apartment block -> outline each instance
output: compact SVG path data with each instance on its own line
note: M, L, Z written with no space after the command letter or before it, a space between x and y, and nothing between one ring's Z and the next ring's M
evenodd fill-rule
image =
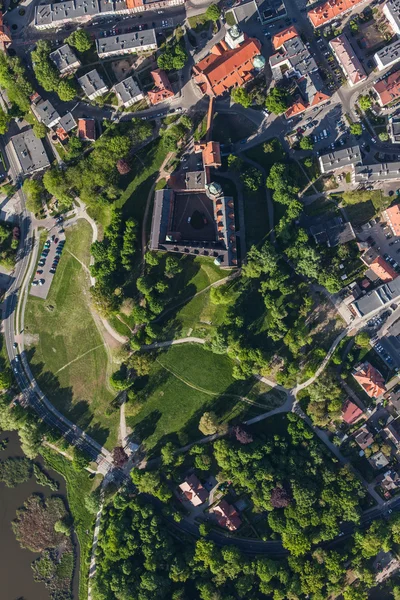
M157 50L157 43L155 30L153 29L152 29L135 32L97 39L96 42L96 48L99 58L104 58L113 56Z

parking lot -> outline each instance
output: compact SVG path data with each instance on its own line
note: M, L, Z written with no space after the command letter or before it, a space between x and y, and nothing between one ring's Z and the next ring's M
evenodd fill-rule
M47 298L59 260L62 260L62 253L65 242L65 234L61 223L60 226L52 229L53 233L49 232L49 235L43 245L34 276L31 284L30 295L43 299Z
M368 223L361 234L359 234L360 239L364 241L368 241L379 253L382 256L390 263L392 267L400 273L400 237L393 236L391 231L384 221L375 222L373 220Z

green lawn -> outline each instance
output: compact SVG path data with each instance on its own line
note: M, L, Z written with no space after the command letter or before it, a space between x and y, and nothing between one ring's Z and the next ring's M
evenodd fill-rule
M392 201L391 197L384 196L381 190L375 190L371 191L362 191L346 192L341 195L342 199L350 220L356 226L367 222L371 218L389 206Z
M71 462L59 454L47 448L42 447L41 452L47 466L60 473L64 478L66 482L68 502L74 522L74 529L78 538L80 550L79 581L79 600L87 600L88 576L88 560L91 550L93 535L95 516L88 512L82 499L87 495L89 495L95 485L94 481L89 476L88 471L76 472L73 468Z
M110 447L114 445L117 435L118 414L113 413L110 417L105 414L113 398L106 386L108 360L102 337L97 328L88 306L89 296L88 276L80 263L70 252L85 264L89 265L89 256L92 231L90 225L84 221L80 221L78 225L66 231L67 239L62 257L46 301L29 296L25 319L25 329L26 351L34 374L41 388L58 409L101 443L106 443Z
M208 30L211 23L211 22L206 16L205 12L188 18L189 25L191 29L195 31L197 33Z
M198 429L199 419L205 410L214 410L223 422L236 422L263 412L276 404L278 400L275 394L268 394L269 389L253 379L247 382L238 382L233 379L232 374L233 361L225 355L216 355L195 344L186 344L179 346L172 346L165 352L159 354L148 379L142 390L137 393L143 404L137 415L127 417L128 424L133 430L133 438L144 443L145 449L156 454L167 441L173 441L180 445L202 438L202 434ZM238 395L246 397L261 403L263 407L254 407L238 399ZM130 408L128 403L126 412L129 416Z

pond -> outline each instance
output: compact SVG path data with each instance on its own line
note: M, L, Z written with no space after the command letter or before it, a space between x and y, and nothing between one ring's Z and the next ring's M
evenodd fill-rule
M50 600L50 596L44 584L35 582L33 578L33 572L31 568L31 563L38 555L26 549L22 549L14 534L11 524L16 516L16 512L33 493L37 493L47 498L52 495L59 495L66 499L66 487L64 479L55 471L45 468L50 477L60 483L58 492L52 492L49 487L38 486L34 476L28 481L14 488L7 488L4 483L0 482L0 554L1 558L0 565L1 597L8 600L16 600L20 598L27 600ZM9 440L7 448L0 452L0 461L8 457L24 456L20 446L18 435L14 432L1 432L0 440L5 438ZM78 600L78 587L79 569L76 567L73 585L74 599ZM79 565L79 548L75 538L76 558ZM43 464L41 457L36 457L35 462Z

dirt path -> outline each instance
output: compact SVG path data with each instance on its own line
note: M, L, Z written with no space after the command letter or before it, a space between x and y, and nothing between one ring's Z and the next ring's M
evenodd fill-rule
M84 353L69 362L57 370L54 374L55 375L62 371L69 366L75 362L79 360L88 354L99 348L103 347L104 344L102 343L90 349Z

